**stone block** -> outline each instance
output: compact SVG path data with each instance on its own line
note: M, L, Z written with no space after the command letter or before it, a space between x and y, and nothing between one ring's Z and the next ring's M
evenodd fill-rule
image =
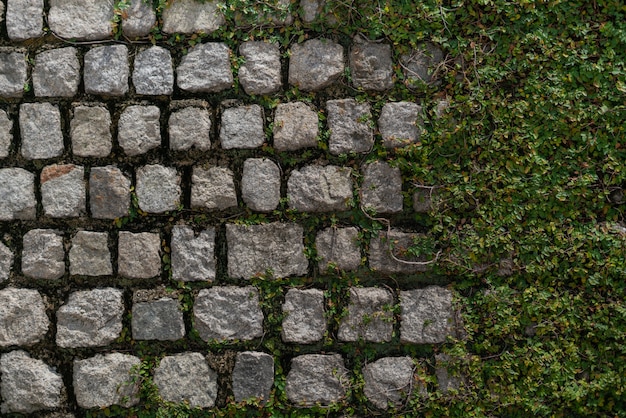
M349 209L353 193L351 174L350 168L329 165L325 166L311 165L292 171L287 184L287 194L290 208L305 212L321 212L344 211Z
M121 96L127 93L129 88L128 83L129 74L128 51L126 45L107 45L94 47L87 52L84 57L84 75L83 73L85 93L89 94L109 96Z
M218 286L208 289L202 289L196 297L193 312L195 327L203 341L219 340L217 341L250 340L261 337L263 333L263 315L259 303L259 293L257 289L251 286L244 287L226 286Z
M151 30L156 23L156 13L152 6L152 4L143 0L131 0L129 6L125 11L122 22L122 30L125 37L133 39L149 35Z
M90 193L90 208L92 217L98 219L114 219L128 215L130 206L130 189L131 183L129 178L123 174L121 170L114 166L105 166L91 168L89 183Z
M70 275L101 276L112 275L113 271L111 261L111 256L108 245L108 232L78 231L72 240L72 246L69 252L70 270Z
M122 317L124 313L123 294L122 290L111 288L98 288L93 290L77 291L70 294L67 302L57 310L57 323L56 344L61 347L68 348L105 346L111 343L120 336L122 329Z
M170 4L163 12L163 24L162 31L166 33L185 33L189 34L198 32L208 34L212 33L225 23L224 18L218 8L218 2L214 0L208 1L201 3L194 0L178 0Z
M424 235L413 233L407 233L392 229L389 233L385 232L380 232L378 236L371 239L369 251L369 264L371 269L381 273L389 274L402 273L408 274L426 271L430 269L430 265L424 264L414 264L419 263L430 262L435 258L435 254L416 257L408 253L408 249L415 244L416 240L424 239Z
M367 153L372 149L374 142L370 105L367 103L359 103L352 99L327 100L328 127L330 131L329 146L329 152L334 155L353 153Z
M234 82L231 68L229 47L222 43L210 42L193 46L189 51L182 59L180 64L177 68L177 85L183 90L194 93L213 93L222 91L231 88Z
M269 42L259 41L248 41L242 43L239 48L239 52L245 61L240 67L238 73L239 80L245 92L250 95L264 95L273 93L279 91L282 85L281 78L281 70L280 51L277 45Z
M340 401L344 398L349 387L348 371L345 367L342 357L338 354L310 354L294 357L291 362L291 368L287 376L285 390L288 400L296 405L303 407L312 407L317 405L326 406Z
M49 103L24 103L20 105L19 118L20 130L22 142L21 147L21 153L24 158L29 159L46 159L60 156L64 150L63 135L61 129L61 115L58 107Z
M340 321L338 333L339 340L344 341L357 341L361 339L370 342L387 342L391 340L393 332L394 318L393 310L394 300L392 293L386 289L378 288L353 288L349 288L349 296L350 300L347 314Z
M12 266L13 268L14 255L10 248L0 241L0 283L1 283L9 279L11 272Z
M7 347L16 345L27 346L37 343L44 338L49 328L50 322L46 314L44 301L38 291L30 289L9 288L0 289L0 347Z
M12 146L13 138L13 122L12 120L5 111L0 109L0 158L4 158L8 157Z
M179 207L181 198L181 179L175 168L158 165L147 165L137 169L136 175L136 192L139 208L144 211L150 213L161 213L175 210Z
M22 264L22 270L23 274L29 277L37 279L55 280L61 278L65 273L65 253L62 234L58 231L47 229L34 229L25 233L23 237Z
M43 24L44 0L12 0L7 2L6 17L5 16L8 37L13 41L23 41L43 35Z
M181 403L186 402L191 408L210 408L214 406L218 391L218 374L209 367L203 355L199 353L187 352L163 357L154 371L154 381L159 391L159 395L167 402Z
M125 277L134 278L152 278L159 275L161 271L161 245L159 234L146 232L137 233L133 233L126 231L120 231L118 243L118 266L119 274Z
M153 46L139 52L135 57L133 73L132 78L136 93L143 95L171 95L173 91L174 77L171 54L167 49L157 46Z
M107 108L104 106L77 105L73 110L73 116L70 123L70 134L72 145L72 151L74 155L82 157L105 157L110 154L112 146L111 123L111 117Z
M71 164L64 165L53 165L44 167L41 173L40 180L43 210L45 215L54 218L60 218L77 217L85 214L86 208L86 187L84 179L84 167Z
M23 97L25 85L27 81L27 57L25 52L21 50L14 50L4 48L0 50L0 97L7 98L18 98Z
M372 91L384 91L393 87L393 69L391 45L383 43L362 41L360 37L356 37L350 51L350 65L352 81L354 87Z
M160 117L160 111L157 106L132 105L125 108L120 115L118 126L118 142L128 156L134 156L145 153L152 149L158 148L161 144Z
M291 49L291 54L289 66L289 74L288 79L290 84L304 91L313 91L320 90L331 85L344 73L344 51L342 46L336 43L326 39L312 39L300 44L295 44Z
M237 206L237 198L233 174L230 169L222 167L210 167L206 169L199 167L194 167L192 176L191 195L191 207L212 210L223 210Z
M413 389L414 366L413 361L410 357L385 357L366 365L363 369L363 375L365 383L364 388L364 394L373 405L378 409L385 410L391 405L394 407L400 407L411 393Z
M292 151L304 148L317 147L319 130L318 123L318 116L316 111L306 104L301 102L279 103L275 112L273 137L274 141L274 147L280 151Z
M424 42L418 46L408 54L405 54L400 57L401 64L404 70L405 82L409 87L413 87L426 84L437 84L441 82L437 80L437 73L444 60L444 55L442 50L436 45L430 42Z
M433 196L435 193L433 189L427 188L426 189L420 188L415 191L412 198L413 206L413 210L418 213L427 213L431 211L433 207Z
M320 258L319 263L319 269L322 273L326 272L329 267L335 267L341 270L348 271L357 270L361 263L361 254L358 241L358 229L354 227L339 228L335 227L331 227L318 232L315 243L317 251L317 254Z
M182 312L178 300L166 297L155 300L134 303L132 309L132 331L133 339L138 340L147 340L174 341L185 337L185 327Z
M464 382L463 376L456 374L449 370L452 358L449 355L440 353L435 355L435 375L437 379L437 386L439 390L444 393L447 393L451 391L458 391Z
M400 304L401 308L400 321L400 335L402 343L425 344L445 343L447 337L453 335L455 331L454 314L452 300L452 292L442 287L436 286L430 286L423 289L418 289L400 292Z
M194 148L203 151L208 151L211 147L211 123L210 110L205 107L196 107L190 106L172 112L169 118L168 128L170 149L177 151L185 151Z
M72 97L77 94L81 76L80 73L80 64L77 55L77 50L73 47L64 47L45 51L36 55L35 59L35 63L32 76L33 80L34 93L36 97Z
M57 36L68 39L83 40L97 40L109 38L112 33L112 23L114 16L114 0L50 0L50 9L48 15L48 23L50 28Z
M240 402L247 400L256 399L264 403L269 400L270 394L274 379L274 360L272 356L261 352L246 351L237 353L235 364L232 374L232 385L235 401Z
M321 14L323 10L325 4L325 0L300 0L301 16L304 23L311 23L317 19Z
M34 184L34 174L20 168L4 168L0 170L0 221L9 221L17 219L35 219L37 202L35 197Z
M304 254L303 228L297 224L283 223L272 223L256 225L244 225L226 224L226 234L228 250L228 273L230 277L249 279L270 271L273 277L280 278L291 276L301 276L307 274L308 262Z
M389 164L383 161L376 161L371 163L364 165L362 169L363 175L363 181L360 191L361 206L365 209L373 210L377 214L390 214L402 212L403 206L402 183L401 173L399 168L390 166Z
M411 102L396 102L394 103L386 103L382 109L378 121L379 130L383 141L383 145L387 148L394 148L403 147L417 142L420 138L423 127L422 115L422 108L418 104Z
M243 173L241 183L242 199L249 208L254 211L265 212L269 212L277 208L280 201L280 193L281 179L280 170L277 164L270 160L265 158L252 158L244 160Z
M321 341L326 331L326 320L324 310L324 296L322 290L314 289L289 289L285 296L285 301L282 307L282 311L286 315L282 323L282 340L289 343L309 344Z
M216 276L215 237L215 228L209 228L196 234L192 228L184 225L177 225L172 227L171 254L172 279L182 281L213 281Z
M221 120L220 135L221 145L223 149L232 149L236 148L243 149L252 149L260 147L265 141L263 109L259 105L253 104L254 105L240 106L223 109Z

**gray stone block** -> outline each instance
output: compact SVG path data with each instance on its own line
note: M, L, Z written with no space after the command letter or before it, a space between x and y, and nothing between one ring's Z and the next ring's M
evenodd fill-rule
M345 367L342 357L338 354L309 354L292 358L291 367L286 379L285 393L290 402L302 407L310 407L318 405L325 406L341 401L345 396L349 386L348 371Z
M453 335L455 330L453 305L452 304L452 292L444 288L436 286L430 286L423 289L400 292L400 303L401 307L400 322L400 335L402 343L425 344L445 343L447 337Z
M36 215L36 201L34 187L34 174L20 168L5 168L0 170L0 221L8 221L18 219L35 219Z
M73 369L73 384L76 400L79 407L86 409L107 407L113 405L120 405L127 408L138 403L139 382L134 382L134 377L138 372L138 368L141 362L139 358L131 355L116 353L109 353L104 355L98 354L93 357L81 360L74 360Z
M405 83L410 87L422 84L436 84L441 82L437 80L437 72L444 59L443 51L437 46L430 42L424 42L418 46L408 54L405 54L400 57L401 64L404 69Z
M202 289L196 297L193 311L194 325L200 336L204 341L216 340L220 341L231 340L250 340L261 337L263 333L263 315L259 303L259 293L257 289L251 286L244 287L226 286L218 286L208 289Z
M402 181L400 169L396 167L392 167L387 163L383 161L375 161L364 166L362 170L363 172L363 182L361 186L360 193L361 204L363 208L372 210L378 214L389 214L402 212L403 206Z
M450 372L449 367L452 362L452 358L446 354L435 354L435 375L437 379L437 385L439 390L444 393L447 393L451 391L458 391L464 382L463 376Z
M156 23L156 13L152 6L152 4L143 0L131 0L129 7L125 11L126 13L122 21L122 30L125 37L133 39L149 35L151 30Z
M318 232L315 242L317 253L320 258L319 265L319 269L322 273L326 272L329 267L335 267L341 270L350 271L357 270L361 263L361 254L358 241L358 229L354 227L339 228L335 227L331 227Z
M84 57L84 75L83 73L85 93L89 94L109 96L120 96L126 94L129 88L128 83L129 74L128 51L126 45L109 45L94 47L87 52Z
M286 315L282 323L282 340L290 343L309 344L321 341L326 331L326 322L324 310L324 296L322 290L314 289L289 289L285 296L285 302L282 307L282 311Z
M223 210L237 206L237 198L233 174L230 169L222 167L211 167L206 169L199 167L194 167L192 176L191 197L191 207L212 210Z
M70 294L67 302L57 310L57 323L56 344L61 347L68 348L105 346L111 343L120 336L122 329L122 317L124 313L123 296L122 290L111 288L99 288L91 290L74 292Z
M72 145L72 151L74 155L82 157L105 157L109 155L112 147L111 120L110 114L107 108L104 106L77 105L73 110L73 116L70 123L70 134Z
M168 124L169 140L170 149L177 151L185 151L191 149L192 147L202 151L208 151L211 147L211 141L210 137L212 124L211 123L210 112L208 108L195 107L191 106L177 110L171 113Z
M289 66L289 84L293 85L304 91L313 91L322 89L329 86L339 78L344 72L344 51L342 46L336 43L326 39L313 39L300 44L295 44L291 49L291 54Z
M372 149L374 142L372 123L370 108L369 103L359 103L353 99L327 100L328 127L330 131L329 146L329 152L334 155L353 153L367 153Z
M177 68L177 84L183 90L195 93L210 93L219 92L230 88L233 84L233 76L230 61L230 49L223 43L210 42L196 45L190 49L188 53L182 59L180 64Z
M80 64L77 55L77 50L73 47L67 47L63 48L53 49L38 53L35 58L35 63L32 76L33 80L34 93L36 97L72 97L77 94L80 81Z
M228 273L231 277L248 279L264 274L269 270L276 279L291 276L301 276L306 274L308 267L308 261L304 255L303 228L297 224L283 223L275 223L256 225L244 225L226 224L226 234L228 249Z
M39 411L60 408L66 396L62 376L41 360L31 358L25 351L17 350L2 354L0 361L0 371L2 375L1 393L3 401L0 409L3 414L12 413L31 413Z
M13 120L9 117L5 111L0 109L0 158L6 158L9 154L12 145L13 139Z
M59 156L63 153L64 149L63 137L61 129L61 115L58 107L48 103L24 103L20 105L19 118L20 130L22 142L21 147L21 153L24 158L29 159L46 159Z
M7 98L19 98L23 96L25 87L27 80L27 61L26 53L21 50L3 49L0 49L0 97Z
M353 288L349 288L349 296L350 300L347 314L340 321L338 333L339 340L344 341L357 341L361 339L370 342L387 342L391 340L393 332L394 316L393 311L394 299L392 293L386 289L378 288Z
M319 130L318 123L318 115L311 107L304 103L300 102L285 103L278 104L275 112L273 137L274 141L274 147L280 151L294 151L302 148L317 147Z
M104 167L94 167L91 169L89 182L90 192L90 208L92 217L98 219L114 219L128 215L130 206L130 188L131 184L130 179L123 174L120 169L114 166L106 166Z
M329 165L327 166L311 165L292 171L287 184L287 194L290 208L305 212L320 212L343 211L348 210L353 196L351 173L350 168Z
M43 24L44 0L12 0L7 2L6 15L6 24L8 37L13 41L23 41L43 35Z
M132 78L136 93L144 95L171 95L173 91L174 77L171 54L167 49L157 46L152 46L137 53L134 62L134 68Z
M55 165L47 166L42 169L40 179L43 211L46 216L57 218L77 217L85 214L86 208L86 187L84 179L84 168L81 166L76 166L72 164L65 165Z
M422 108L418 104L410 102L397 102L395 103L386 103L382 109L378 121L379 130L383 140L383 145L387 148L392 148L403 147L415 143L419 140L423 128L422 113Z
M251 158L244 161L243 172L241 183L242 199L249 208L255 211L264 212L269 212L277 208L280 201L280 188L281 182L280 169L273 161L263 158Z
M436 192L431 189L417 189L414 193L412 198L413 204L413 210L418 213L427 213L431 211L433 207L433 196Z
M46 314L44 302L38 291L30 289L8 288L0 290L0 347L7 347L16 345L27 346L37 343L43 339L49 328L50 322Z
M12 266L13 268L14 255L10 248L0 241L0 283L1 283L9 279L11 272Z
M269 42L259 41L248 41L242 43L238 49L245 61L240 67L238 73L239 80L245 92L250 95L264 95L273 93L279 90L282 86L281 77L281 70L280 51L277 45Z
M325 4L325 0L300 0L301 15L303 22L307 23L311 23L319 17L323 10Z
M435 258L435 254L417 257L409 254L407 250L418 240L423 239L423 235L412 233L406 233L396 230L391 230L388 234L386 232L380 232L378 236L371 239L369 251L369 264L371 269L386 274L403 273L408 274L426 271L430 269L430 265L420 264L412 264L416 262L421 263L428 262Z
M114 0L50 0L50 9L48 15L48 23L52 32L63 38L81 40L95 40L104 39L110 37L112 32L112 24L114 13Z
M160 396L167 402L181 403L186 402L193 408L210 408L214 406L218 391L217 381L218 377L216 372L209 368L203 354L188 352L162 358L159 365L154 372L154 382L158 388Z
M191 227L181 225L177 225L172 227L171 254L172 279L183 281L213 281L216 276L215 241L215 228L209 228L196 234Z
M175 210L180 206L181 192L181 179L175 168L158 165L147 165L137 169L136 175L136 192L139 208L144 211L150 213L161 213Z
M257 399L264 403L270 398L270 391L273 385L274 375L274 360L272 356L261 352L246 351L237 353L235 364L232 374L232 384L235 401L240 402L252 399Z
M55 280L61 278L65 273L65 253L63 241L63 237L59 231L47 229L34 229L25 233L23 237L22 264L22 271L24 275L37 279Z
M101 276L112 275L113 271L111 261L111 255L108 246L108 232L78 231L72 240L72 246L69 252L70 270L71 275Z
M400 407L410 394L413 389L413 379L415 367L413 361L410 357L385 357L366 365L363 370L363 375L365 383L364 389L364 393L368 400L375 405L378 409L385 410L391 405L394 407Z
M384 91L393 87L393 76L391 46L384 43L363 41L360 37L356 37L350 51L350 65L352 81L353 85L357 88L373 91Z
M192 33L199 32L208 34L213 32L226 22L218 7L218 2L214 0L201 3L194 0L178 0L170 4L163 12L163 24L162 31L166 33Z
M228 149L240 148L245 149L251 149L260 147L265 141L263 109L258 105L255 104L251 105L227 108L223 110L221 120L220 135L221 148Z
M159 275L161 271L161 245L159 234L146 232L137 233L133 233L126 231L120 231L118 243L118 266L119 274L125 277L134 278L151 278Z
M120 115L118 126L118 142L128 156L134 156L145 153L152 149L157 148L161 145L160 116L160 112L159 108L155 106L132 105L125 108Z
M185 327L182 312L178 300L166 297L156 300L134 303L132 309L132 331L133 339L140 340L174 341L185 337Z

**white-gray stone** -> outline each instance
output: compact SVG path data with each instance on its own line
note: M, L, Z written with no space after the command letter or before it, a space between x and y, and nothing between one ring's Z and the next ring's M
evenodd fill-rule
M166 33L192 33L199 32L207 34L212 33L225 23L224 17L218 9L218 2L214 0L203 2L201 3L195 0L178 0L171 3L163 12L163 26L162 31Z
M300 102L279 103L276 108L273 131L274 147L280 151L294 151L302 148L317 147L319 130L318 119L318 115L311 107L304 103Z
M0 170L0 221L8 221L18 219L35 219L36 215L36 201L34 187L34 174L27 171L21 168L5 168Z
M23 41L43 35L43 24L44 0L11 0L7 2L6 17L5 16L8 37L13 41Z
M129 88L128 81L129 75L128 48L124 45L108 45L102 46L94 47L87 52L84 57L84 75L83 73L85 93L89 94L111 96L120 96L126 94Z
M156 300L134 303L132 309L132 331L133 339L140 340L174 341L183 338L185 334L185 327L182 313L178 300L166 297Z
M177 225L172 228L171 253L172 279L182 281L213 281L216 276L215 241L215 228L209 228L196 234L191 227L182 225Z
M413 377L415 368L413 361L410 357L384 357L372 363L367 364L363 370L363 375L365 383L364 390L365 397L378 408L382 410L386 410L390 404L395 407L401 406L413 389Z
M90 192L90 208L92 217L98 219L114 219L128 215L130 206L130 191L131 183L130 179L123 174L120 169L114 166L106 166L104 167L94 167L91 169L89 182Z
M389 44L363 41L361 37L357 35L350 51L350 65L352 81L353 85L357 88L373 91L384 91L393 87L393 75L391 47Z
M12 145L13 139L13 122L12 120L5 111L0 109L0 158L6 158L9 154Z
M177 68L177 84L183 90L195 93L208 93L219 92L233 86L233 77L230 60L230 51L228 47L222 43L211 42L202 44L196 45L189 50L188 54L183 57L180 64Z
M80 64L77 55L77 50L73 47L67 47L63 48L53 49L38 53L35 58L35 63L32 76L33 80L34 93L36 97L71 97L76 95L80 82Z
M218 391L217 382L218 374L209 367L203 354L188 352L164 357L154 372L154 382L158 388L160 396L167 402L181 403L186 402L191 408L210 408L214 406Z
M46 229L34 229L25 233L23 237L22 264L22 271L24 275L37 279L55 280L61 278L65 273L65 253L62 234L58 231Z
M361 254L358 241L358 229L354 227L339 228L335 227L330 227L323 230L318 233L315 242L317 254L320 258L319 263L319 269L322 274L330 268L335 268L346 271L352 271L358 269L361 263Z
M174 72L172 64L172 59L169 50L158 46L152 46L137 53L134 62L134 68L132 78L136 93L144 95L171 95L173 91L174 79Z
M125 15L122 21L122 30L125 37L133 39L149 35L150 31L156 23L156 14L151 3L144 0L131 0L129 7L125 11Z
M230 169L222 167L210 167L206 169L199 167L194 167L192 176L191 197L191 207L212 210L223 210L237 206L237 198L233 174Z
M202 151L208 151L211 147L211 141L210 137L211 131L211 121L209 108L205 108L189 106L178 110L171 113L168 124L169 140L170 149L177 151L183 151L191 149L192 147Z
M118 142L128 156L134 156L145 153L152 149L157 148L161 145L160 116L160 109L156 106L132 105L125 108L120 115L118 126Z
M403 206L402 181L400 169L392 166L383 161L376 161L366 164L363 168L363 181L360 191L361 206L365 209L373 210L377 214L389 214L402 212Z
M48 23L52 32L63 38L81 40L95 40L104 39L110 37L112 32L112 23L114 15L114 0L50 0L50 9L48 15Z
M429 262L435 258L435 254L424 255L417 257L408 253L408 249L415 244L416 240L424 239L423 235L412 233L406 233L392 229L389 233L385 232L380 232L378 236L371 239L369 251L369 264L371 269L381 273L389 274L402 273L407 274L426 271L430 269L430 264L414 264Z
M418 141L420 137L423 127L423 123L421 115L423 109L418 104L411 102L397 102L393 103L386 103L382 109L378 121L379 130L383 140L383 145L387 148L394 148L407 146Z
M73 116L70 123L70 134L72 145L72 151L74 155L82 157L105 157L109 155L112 147L111 118L109 111L105 106L91 106L79 105L73 108Z
M452 292L442 287L436 286L430 286L426 288L400 292L400 303L401 307L400 322L400 337L402 343L425 344L445 343L447 337L453 335L455 331L454 315L452 301Z
M287 192L290 208L305 212L319 212L342 211L348 210L353 196L351 170L345 167L309 165L293 171L288 179Z
M0 347L7 347L15 345L28 346L37 343L43 339L49 328L50 322L46 314L44 302L38 291L30 289L8 288L0 290Z
M309 344L321 341L326 331L326 322L324 310L324 296L322 290L314 289L289 289L286 294L282 310L285 315L282 324L282 340L290 343Z
M245 351L237 353L235 364L232 374L232 385L235 401L240 402L253 399L259 400L263 403L269 400L270 394L274 379L274 360L272 356L261 352Z
M269 212L277 208L280 201L280 190L281 180L279 167L271 160L264 158L251 158L244 161L243 172L241 183L242 199L249 208L255 211L264 212Z
M399 58L404 69L405 83L410 87L417 87L426 84L436 84L441 82L437 80L437 73L444 60L443 51L437 46L430 42L424 42L418 46L408 54L404 54Z
M21 50L3 49L0 49L0 97L7 98L19 98L23 96L27 80L27 58L26 53Z
M282 86L281 79L281 70L280 51L277 45L269 42L259 41L248 41L241 44L239 48L239 52L245 60L239 69L238 74L239 80L245 92L250 95L264 95L273 93L279 90Z
M311 407L317 405L326 406L340 401L344 398L349 387L349 377L342 358L339 354L310 354L294 357L291 362L291 368L286 379L285 393L290 402L302 407Z
M236 148L251 149L260 147L265 141L263 109L258 105L255 104L251 105L239 106L224 109L221 116L220 139L221 145L223 149L231 149Z
M72 239L72 245L69 252L70 270L71 275L101 276L112 275L113 271L111 261L111 255L108 246L108 236L107 232L82 231L78 231Z
M10 248L6 246L3 242L0 241L0 283L1 283L9 279L14 259L14 255Z
M21 149L22 156L27 159L45 159L60 156L64 150L63 137L61 129L61 115L58 107L48 103L24 103L20 105L19 118L20 131L22 140Z
M291 49L291 54L289 66L289 84L293 85L304 91L313 91L322 89L330 85L340 77L344 71L344 51L342 46L327 39L313 39L300 44L295 44Z
M77 217L85 214L86 208L86 185L84 179L84 167L71 164L65 165L54 165L43 167L40 178L43 210L46 216L57 218Z
M126 231L120 231L118 242L118 266L119 274L125 277L134 278L152 278L159 275L161 271L161 241L158 233L140 232L142 233L133 233Z
M353 99L327 100L328 127L330 131L329 146L329 152L334 155L353 153L366 153L370 151L374 144L372 115L371 117L370 106L368 103L359 103Z
M136 191L139 208L144 211L150 213L161 213L175 210L180 206L181 192L181 179L175 168L158 165L147 165L138 169L136 175L137 180Z
M394 318L393 309L394 299L392 293L388 290L380 288L357 288L353 287L349 289L349 296L350 300L347 314L341 320L339 325L338 336L340 341L357 341L361 339L370 342L387 342L391 340L393 332Z

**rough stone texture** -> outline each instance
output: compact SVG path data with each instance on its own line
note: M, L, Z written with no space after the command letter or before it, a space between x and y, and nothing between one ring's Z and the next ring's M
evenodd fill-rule
M354 227L339 228L331 227L319 232L315 242L317 253L320 258L319 265L319 269L322 273L326 272L329 267L335 267L341 270L350 271L357 270L361 262L361 254L358 241L358 229Z
M0 97L9 98L18 98L23 96L24 92L24 86L27 80L27 64L25 51L16 51L9 49L0 49Z
M114 16L114 0L50 0L50 9L48 15L48 23L52 31L58 36L68 39L72 38L78 40L95 40L104 39L110 37L112 32L112 27L111 23Z
M29 289L5 288L0 291L0 347L6 347L14 345L32 345L40 341L44 337L48 330L50 322L46 314L44 302L40 294L35 290Z
M225 23L223 15L219 11L217 7L217 1L208 1L204 3L200 3L195 0L177 0L169 5L163 12L163 24L162 31L166 33L189 33L200 32L208 34L216 30Z
M233 76L230 61L230 49L223 43L210 42L196 45L183 57L180 64L177 69L177 84L183 90L196 93L209 93L218 92L230 88L233 84Z
M452 374L448 369L448 365L451 360L450 356L443 354L435 354L435 374L437 381L438 388L441 392L446 393L452 390L459 390L464 380L462 376Z
M111 343L120 336L122 329L122 317L124 313L123 294L122 290L111 288L99 288L91 290L71 292L66 304L60 307L57 312L57 323L56 344L61 347L68 348L105 346Z
M130 206L130 188L131 184L130 179L123 174L120 169L114 166L107 166L103 167L94 167L91 169L89 182L90 192L90 208L92 217L98 219L113 219L125 216L128 214Z
M401 308L400 321L401 325L400 335L402 343L427 344L444 343L448 335L453 335L454 329L454 316L451 291L437 286L430 286L423 289L400 292L400 302Z
M5 158L9 155L13 139L12 131L13 129L13 122L12 120L5 111L0 109L0 158Z
M350 288L349 293L350 301L347 315L342 318L339 326L338 335L340 341L357 341L362 338L364 341L379 342L385 342L390 341L392 337L394 320L393 309L394 299L392 293L386 289L378 288Z
M187 402L190 407L209 408L214 406L218 391L217 382L218 374L208 366L204 357L199 353L181 353L176 355L163 357L154 372L154 382L158 388L160 396L166 401L177 403Z
M211 147L210 135L212 126L209 109L189 106L171 113L168 125L170 149L177 151L183 151L191 149L193 147L202 151L208 151Z
M358 103L353 99L327 100L328 126L330 131L329 146L329 152L334 155L353 153L366 153L370 151L374 144L373 130L371 124L371 116L369 103Z
M1 283L9 279L14 259L14 255L10 248L0 241L0 283Z
M111 255L108 246L108 232L78 231L72 240L72 246L69 252L70 268L70 275L76 275L97 276L112 275L113 271L111 261Z
M313 39L300 44L295 44L291 49L291 54L289 66L289 84L293 85L304 91L313 91L322 89L330 85L342 75L344 71L344 52L342 46L327 39Z
M36 55L35 59L35 63L32 76L33 80L34 93L36 97L72 97L77 94L80 81L80 64L77 55L77 50L73 47L65 47L42 52Z
M387 148L394 148L407 146L418 141L421 135L421 131L423 127L423 122L421 116L422 108L418 104L411 102L397 102L395 103L386 103L382 108L378 122L379 130L383 140L383 145Z
M360 37L356 37L350 52L350 63L352 82L355 87L375 91L382 91L390 89L393 85L393 76L391 46L383 43L363 41Z
M342 211L348 210L353 196L351 173L349 168L333 166L332 165L324 166L311 165L292 172L288 180L287 193L290 208L305 212L319 212Z
M303 233L303 228L297 224L281 223L275 223L256 225L244 225L226 224L226 234L228 249L228 276L247 279L264 274L270 269L274 278L281 278L289 276L301 276L307 274L308 262L304 254Z
M405 75L406 79L405 83L409 86L414 86L424 83L426 84L437 83L436 74L438 67L442 64L444 57L443 52L439 47L429 41L421 44L409 54L402 55L400 59Z
M147 36L150 32L152 28L156 23L156 14L150 3L143 0L131 0L130 5L126 10L126 14L122 21L122 28L124 36L132 39Z
M0 369L2 376L1 394L3 401L1 408L1 413L31 413L36 411L47 410L62 407L65 389L61 375L57 373L43 361L31 358L26 352L18 350L2 354L0 361Z
M415 240L419 240L421 235L413 233L406 233L395 230L391 230L388 235L386 231L380 233L378 237L373 237L370 243L369 260L370 268L379 272L388 274L401 273L413 273L427 271L430 267L429 265L419 264L410 264L414 262L430 262L436 255L415 257L408 254L407 249L413 245Z
M365 396L379 409L386 410L390 404L396 407L401 406L413 389L412 385L413 381L414 367L413 360L409 357L385 357L366 365L363 370L364 382L365 380L364 392Z
M40 177L43 211L46 216L57 218L77 217L83 215L86 210L86 187L84 179L84 168L81 166L76 166L72 164L65 165L53 165L44 167Z
M160 120L160 111L158 107L154 106L132 105L124 109L119 118L118 131L118 142L128 156L134 156L145 153L152 149L157 148L161 145Z
M213 281L216 276L215 241L215 228L209 228L196 234L191 227L181 225L177 225L172 227L171 254L172 280L184 281Z
M289 289L285 296L285 302L282 307L283 313L286 315L282 323L282 338L284 342L303 344L311 344L322 340L326 331L326 321L324 313L324 298L322 290L314 289Z
M434 190L430 189L417 189L414 193L412 198L413 204L413 210L418 213L427 213L431 211L433 207L433 198Z
M297 406L310 407L318 404L326 406L343 399L349 386L348 370L344 366L343 358L338 354L323 355L319 354L309 354L293 358L291 362L291 368L287 376L285 389L288 399Z
M138 400L139 383L133 383L132 369L140 364L140 359L134 356L120 353L110 353L103 355L99 354L93 357L82 360L75 360L73 367L73 383L75 396L79 407L87 409L92 408L101 408L113 405L119 405L127 407L137 404Z
M18 219L34 219L36 216L36 201L34 187L34 174L20 168L5 168L0 170L0 221L8 221Z
M161 213L176 210L180 204L181 194L181 179L175 168L158 165L147 165L137 169L136 175L137 181L136 188L136 192L139 208L145 212L154 213Z
M132 331L133 339L140 340L174 341L183 338L185 334L185 327L183 319L183 315L178 300L164 297L157 300L134 303L132 309Z
M300 0L301 15L303 22L307 23L311 23L320 16L321 13L325 4L325 0Z
M392 167L387 163L383 161L376 161L363 166L363 182L361 186L360 193L361 204L363 208L373 210L379 214L397 213L402 211L403 207L402 181L400 169L396 167Z
M120 96L126 94L129 88L128 83L129 74L128 51L126 45L108 45L102 46L94 47L87 52L84 57L84 87L87 94L103 95L108 96Z
M7 2L6 15L6 24L8 37L13 41L24 41L28 39L39 37L43 34L43 18L44 0L11 0Z
M199 167L194 167L192 176L191 197L191 207L212 210L223 210L237 206L237 198L233 174L230 169L222 167L211 167L207 169Z
M269 212L277 208L280 201L280 190L281 180L279 167L273 161L263 158L251 158L244 161L242 180L241 181L242 199L251 210L262 212Z
M112 146L111 123L111 118L108 109L104 106L88 106L78 105L73 110L73 116L70 123L70 133L73 154L82 157L105 157L110 154Z
M24 158L29 159L44 159L56 157L62 154L64 150L63 137L61 129L61 118L59 108L49 103L24 103L20 105L19 118L19 122L22 142L21 147L21 153Z
M263 333L263 315L259 303L259 291L253 286L242 287L228 286L220 287L216 286L209 289L202 289L195 300L193 316L196 328L200 336L204 341L217 340L250 340L261 337Z
M274 147L280 151L292 151L309 147L317 147L319 130L317 113L306 104L301 102L279 103L275 112L273 137L274 141Z
M258 105L255 104L251 105L227 108L223 110L221 119L220 140L222 148L227 149L240 148L251 149L260 147L265 141L263 109Z
M159 275L161 270L160 243L160 238L158 233L151 233L147 232L137 233L133 233L126 231L120 231L118 243L118 267L120 275L131 278L151 278Z
M54 280L62 277L65 272L65 253L64 249L63 238L60 232L54 230L44 229L34 229L25 233L23 239L22 262L22 270L23 274L29 277L40 279Z
M273 385L274 375L274 360L272 356L268 354L260 352L245 351L237 354L234 368L232 374L232 384L235 401L240 402L251 399L259 399L263 402L268 400L270 396L270 391Z
M173 91L174 77L171 54L167 49L157 46L153 46L139 52L136 56L134 62L134 68L132 78L136 93L144 95L171 95Z
M280 51L278 46L272 43L260 41L248 41L242 43L239 48L239 52L246 61L240 66L238 74L239 80L245 92L250 95L263 95L273 93L281 89L281 70Z

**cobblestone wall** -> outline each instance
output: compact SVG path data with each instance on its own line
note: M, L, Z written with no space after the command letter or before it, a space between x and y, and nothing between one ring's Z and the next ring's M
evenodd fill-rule
M428 82L443 53L431 44L394 63L390 45L354 39L348 45L319 36L284 48L265 41L245 41L235 49L216 39L197 44L181 54L180 48L145 41L157 23L155 11L144 2L133 0L121 23L123 37L113 39L114 1L92 0L6 0L0 54L0 383L1 412L83 416L90 409L119 405L126 408L147 401L139 395L138 365L143 361L162 399L204 408L224 407L227 403L285 397L296 408L350 401L360 392L372 408L381 410L402 404L410 394L454 387L435 355L437 344L461 333L453 291L428 271L437 254L414 258L405 250L429 232L416 219L430 211L432 192L403 178L401 169L375 151L405 146L419 140L425 112L414 102L388 102L380 109L345 95L336 86L383 92L394 86L394 68L403 68L407 77ZM158 28L163 34L212 32L225 23L214 2L175 1L164 12ZM314 20L319 2L302 0L303 21ZM376 216L383 230L364 229L360 222ZM365 364L355 352L369 349L376 354ZM439 385L425 384L429 375L439 376ZM284 94L300 90L300 98ZM280 100L261 100L271 94Z

